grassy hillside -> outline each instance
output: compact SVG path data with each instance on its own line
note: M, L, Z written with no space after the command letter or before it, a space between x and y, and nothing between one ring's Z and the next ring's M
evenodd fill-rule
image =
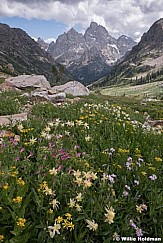
M149 83L141 85L135 85L133 86L129 85L113 86L101 89L100 92L102 95L115 96L123 96L134 97L139 99L141 98L145 98L150 97L159 98L163 97L163 81L159 81L157 82Z

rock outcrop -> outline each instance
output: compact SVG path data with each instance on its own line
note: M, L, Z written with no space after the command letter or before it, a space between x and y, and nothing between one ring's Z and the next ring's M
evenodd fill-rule
M90 92L89 92L88 88L84 86L84 85L77 81L70 81L63 85L57 86L55 86L50 90L55 93L58 92L63 92L70 95L75 96L88 96Z
M6 83L5 82L9 84L9 83L15 87L23 90L28 88L37 89L35 88L46 89L50 89L51 87L49 83L44 75L20 75L16 77L11 77L6 79L4 83Z

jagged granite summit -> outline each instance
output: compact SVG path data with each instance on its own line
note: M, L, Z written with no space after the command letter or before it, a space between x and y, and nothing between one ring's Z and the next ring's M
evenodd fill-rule
M122 36L117 40L110 35L109 34L105 27L101 26L94 22L92 22L89 27L85 32L84 35L71 28L68 32L61 35L57 38L56 43L53 42L49 44L48 52L52 54L56 61L66 66L66 67L75 78L83 83L88 84L109 73L111 66L121 57L128 51L136 44L132 39L126 36Z
M99 86L99 84L103 86L123 82L133 82L137 84L142 84L144 83L162 79L163 71L163 18L161 18L152 25L146 33L144 33L139 43L133 47L131 51L130 51L113 67L111 72L108 77L95 83L94 86L95 88L95 85ZM122 39L126 39L125 37Z

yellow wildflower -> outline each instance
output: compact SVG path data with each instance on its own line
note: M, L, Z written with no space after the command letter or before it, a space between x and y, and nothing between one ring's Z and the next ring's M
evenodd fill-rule
M3 236L5 235L0 235L0 242L3 242L5 237Z
M162 162L162 159L159 157L155 157L155 159L154 157L155 161L160 162Z
M14 171L10 173L10 176L15 177L17 176L18 172L16 171Z
M110 208L108 207L107 207L104 209L108 212L105 214L106 220L105 218L105 222L108 222L109 224L114 223L113 218L114 220L115 214L114 210L111 206Z
M67 218L67 220L69 220L73 217L72 216L70 213L66 213L65 215Z
M9 185L10 184L6 183L3 185L3 189L6 190L8 189Z
M147 173L143 171L140 173L144 176L148 175L147 174Z
M69 228L71 232L73 228L74 230L74 224L71 222L68 223L68 228Z
M20 177L19 179L18 177L17 184L21 186L22 186L26 185L25 184L24 180Z
M63 224L62 222L63 228L64 228L68 229L69 227L69 221L65 219L64 220Z
M120 148L119 147L118 152L123 153L129 153L129 150L128 149L124 149Z
M26 219L22 218L18 218L17 225L21 227L25 227Z
M63 217L59 216L57 216L59 217L54 220L58 222L56 223L61 223L63 221Z
M12 199L13 202L16 203L21 203L22 201L22 197L18 196L17 197Z
M48 211L51 215L53 213L53 209L50 208Z

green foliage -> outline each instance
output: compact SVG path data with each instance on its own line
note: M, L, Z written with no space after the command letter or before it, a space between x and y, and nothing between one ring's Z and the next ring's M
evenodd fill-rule
M20 96L20 94L14 91L8 91L0 93L0 115L11 115L17 113L19 113L21 110L22 105L26 103L27 102L27 98L23 97Z
M158 237L163 236L162 221L162 213L161 209L163 201L162 184L162 139L161 130L143 130L142 125L145 119L141 110L138 114L138 104L124 97L120 99L104 97L97 97L93 94L88 97L88 103L85 99L75 104L65 104L57 107L50 103L34 104L31 119L8 129L11 133L4 136L0 146L0 200L0 238L4 237L4 242L39 242L76 243L89 242L104 243L113 242L114 235L135 237L138 229L142 229L143 236ZM55 223L55 231L55 235L50 234ZM135 230L132 226L130 220L134 222ZM15 134L20 136L16 140Z

